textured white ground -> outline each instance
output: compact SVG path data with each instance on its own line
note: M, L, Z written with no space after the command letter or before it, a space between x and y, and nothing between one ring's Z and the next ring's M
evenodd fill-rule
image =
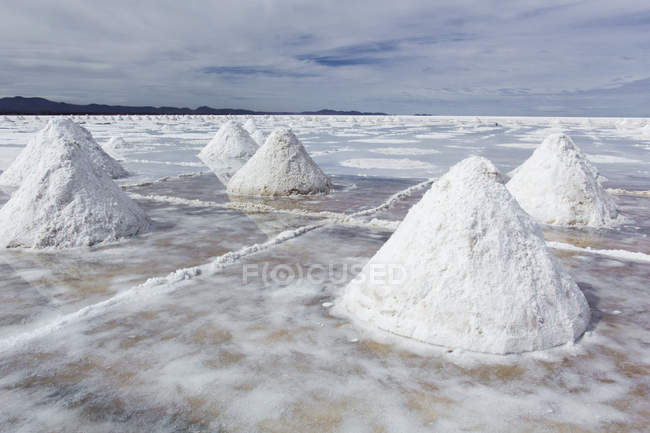
M227 119L223 117L77 117L99 142L121 136L134 147L123 150L124 165L133 175L118 182L146 211L155 225L150 234L100 247L51 252L0 250L0 431L233 431L303 432L533 431L644 431L650 422L650 296L650 200L647 193L627 193L650 190L650 137L643 130L649 119L366 117L257 117L254 124L265 133L278 126L291 127L336 187L331 196L267 199L228 198L224 187L195 156ZM521 164L548 133L567 132L598 168L630 223L611 231L544 227L545 238L588 298L594 317L585 336L572 346L539 353L504 357L472 354L424 345L365 329L327 312L353 274L336 273L326 280L295 279L289 283L272 283L261 276L242 282L243 266L281 264L317 273L330 264L337 270L363 266L388 238L394 225L422 195L424 188L408 188L443 172L471 153L488 157L504 173ZM0 169L5 169L46 118L0 118ZM11 191L0 191L0 206Z

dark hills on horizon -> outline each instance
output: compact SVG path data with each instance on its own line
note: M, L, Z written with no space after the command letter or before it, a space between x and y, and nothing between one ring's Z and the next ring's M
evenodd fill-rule
M301 115L386 115L386 113L375 112L343 111L327 109L316 111L292 112L278 112L256 111L243 109L217 108L202 106L195 109L184 107L127 106L98 104L90 104L82 105L51 101L47 99L38 97L27 97L16 96L0 98L0 114L5 115L81 115L85 114L98 115L230 115L267 115L271 114L280 115L296 114Z

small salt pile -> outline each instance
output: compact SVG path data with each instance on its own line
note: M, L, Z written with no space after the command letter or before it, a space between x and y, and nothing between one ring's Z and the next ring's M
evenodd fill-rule
M332 187L331 181L323 172L308 154L303 145L290 129L276 129L270 134L265 143L232 178L226 187L229 193L249 195L262 195L267 196L301 194L328 193Z
M563 134L554 134L547 137L526 162L513 171L511 180L507 183L507 187L525 211L538 221L547 224L567 226L611 227L623 219L619 214L615 203L600 183L598 171L568 136Z
M103 170L98 170L89 153L87 131L72 122L52 121L36 142L41 155L33 161L20 186L0 210L0 247L58 248L84 246L135 235L148 229L149 221L141 208L126 195Z
M265 143L266 137L264 133L261 130L257 129L251 133L251 137L255 140L258 145L261 146Z
M113 158L118 159L123 159L125 151L133 148L133 145L124 140L122 137L111 137L103 146L104 151L108 154Z
M257 130L257 127L253 119L251 117L244 122L243 127L249 134L251 134Z
M409 212L396 231L347 287L335 310L340 314L349 315L389 332L431 344L486 353L503 354L542 350L573 341L583 333L590 319L590 311L584 295L547 248L539 226L520 207L504 186L498 182L497 169L487 160L480 157L470 157L451 168L448 173L441 177Z
M219 178L222 182L227 183L234 173L243 166L250 157L254 155L258 148L257 144L245 129L239 124L231 120L224 123L212 139L201 151L198 156Z
M264 144L266 139L266 135L259 129L252 118L250 118L244 123L243 127L248 131L250 135L256 143L260 146Z
M45 148L52 142L60 140L75 143L86 151L92 164L96 169L104 172L113 179L129 176L127 171L116 161L103 150L96 142L89 131L69 119L63 118L54 118L49 121L45 128L39 131L28 143L8 169L0 175L0 185L19 186L27 174L33 172L45 153Z
M647 124L641 128L640 131L643 136L650 136L650 124Z

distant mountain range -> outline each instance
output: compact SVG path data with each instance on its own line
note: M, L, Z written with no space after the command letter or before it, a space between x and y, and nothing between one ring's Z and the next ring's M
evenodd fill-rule
M325 115L385 115L386 113L374 113L354 111L342 111L327 109L317 111L295 112L266 112L241 109L221 108L214 108L206 106L202 106L195 109L188 108L143 106L127 106L94 104L80 105L51 101L45 98L16 96L0 98L0 114L7 115L78 115L82 114L105 115L116 115L120 114L131 115L183 115L187 114L202 115L255 115L278 114Z

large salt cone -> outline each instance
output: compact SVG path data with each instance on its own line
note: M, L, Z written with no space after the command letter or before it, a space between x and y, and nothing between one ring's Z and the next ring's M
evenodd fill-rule
M441 177L409 212L399 227L345 290L335 310L392 333L435 345L486 353L503 354L542 350L574 341L585 331L590 319L590 310L584 295L548 249L537 224L525 213L503 185L498 182L498 172L488 160L480 157L470 157L450 169L448 173Z
M27 174L32 172L46 153L45 149L54 141L62 140L76 143L85 150L91 163L97 170L105 172L110 177L114 179L128 176L128 172L114 159L105 152L94 139L89 131L67 118L56 118L50 120L46 126L33 137L7 170L0 175L0 185L12 186L16 187L20 185Z
M49 124L43 136L49 139L40 149L42 153L34 162L17 190L12 194L11 198L0 210L0 247L26 247L39 248L52 247L56 248L86 246L136 235L147 230L150 224L142 209L123 192L103 170L98 170L88 153L88 147L79 140L71 140L79 131L80 127L72 122L55 122Z

